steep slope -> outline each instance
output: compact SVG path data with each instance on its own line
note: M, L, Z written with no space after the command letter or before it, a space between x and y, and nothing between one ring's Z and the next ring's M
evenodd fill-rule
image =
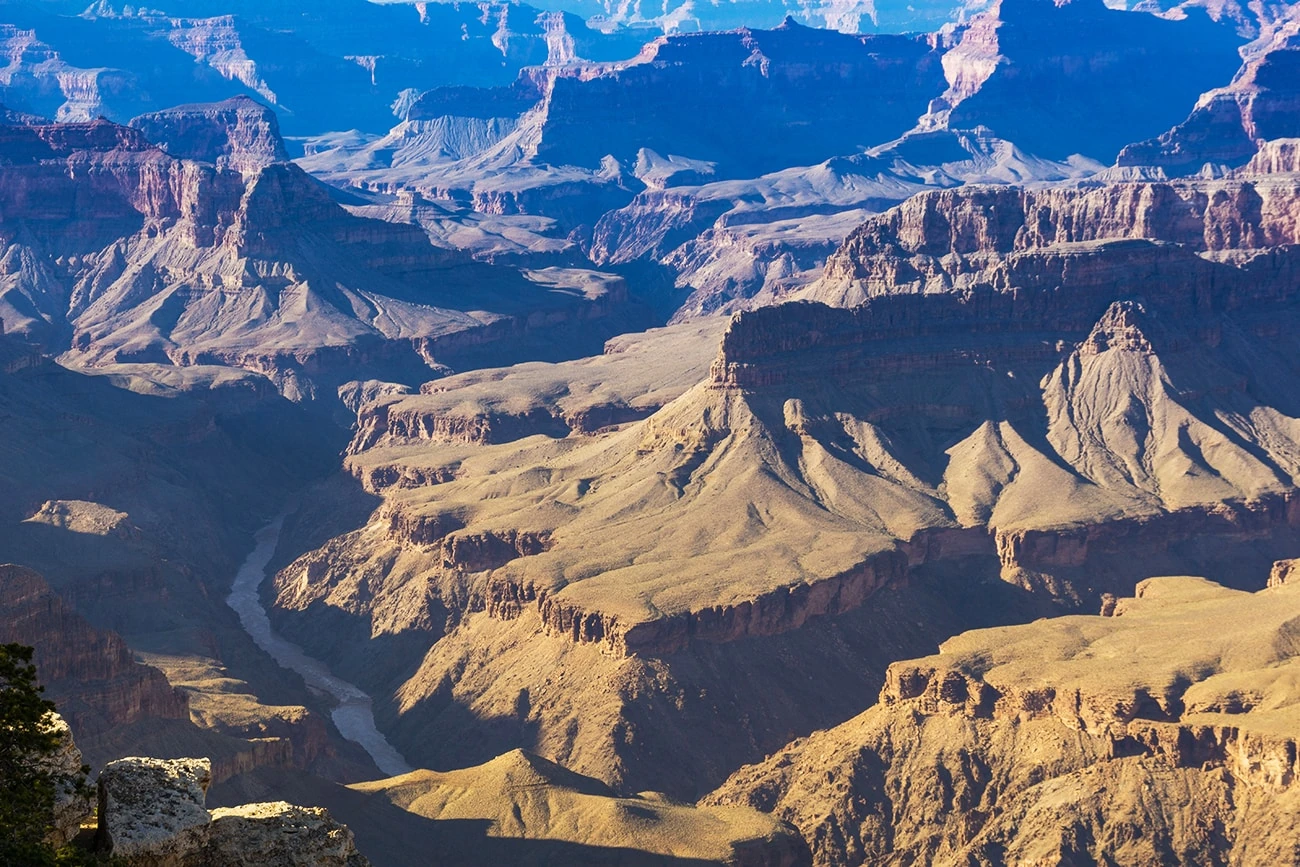
M941 79L938 58L924 41L899 37L854 37L801 27L789 21L772 30L664 37L648 45L640 57L597 75L559 75L549 85L538 132L536 158L552 163L596 167L608 153L630 166L641 149L714 163L719 177L749 176L792 165L805 165L874 142L892 139L910 127ZM742 150L737 150L734 132L742 125L751 131Z
M137 663L120 635L97 630L65 604L37 572L12 565L0 568L2 598L0 602L6 621L0 634L0 643L14 642L34 647L39 679L67 722L82 734L82 746L120 726L127 726L145 719L163 727L169 721L190 722L186 696L172 687L160 670ZM91 758L103 762L103 754Z
M703 803L753 805L798 824L812 846L817 865L878 864L1131 863L1255 865L1293 863L1300 854L1300 843L1289 817L1295 808L1296 643L1293 636L1300 591L1293 585L1244 594L1195 578L1157 578L1139 584L1136 598L1119 600L1110 617L1074 616L961 635L943 644L940 655L893 665L877 705L847 723L793 743L761 764L740 770Z

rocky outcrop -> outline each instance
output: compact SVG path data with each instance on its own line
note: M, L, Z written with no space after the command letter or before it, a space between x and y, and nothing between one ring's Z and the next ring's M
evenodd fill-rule
M1249 594L1227 590L1199 579L1167 578L1143 583L1136 599L1121 600L1113 617L1075 617L961 635L943 644L939 656L892 665L877 705L852 721L793 743L760 765L740 770L704 803L754 805L795 823L811 843L816 865L867 863L989 864L1090 859L1132 863L1198 864L1219 860L1251 865L1293 861L1300 844L1285 818L1294 803L1295 742L1281 721L1290 713L1260 699L1285 693L1278 676L1295 665L1288 637L1298 595L1291 586ZM1217 656L1209 646L1184 641L1190 629L1223 650L1258 636L1262 653Z
M366 867L368 860L357 851L351 830L334 820L324 808L295 806L282 801L216 809L211 812L212 819L203 851L197 859L184 862L199 867L224 867L228 865L285 865L289 867Z
M1294 174L1300 173L1300 139L1292 138L1261 142L1258 150L1246 165L1239 170L1240 175Z
M55 787L55 799L52 828L46 839L57 848L67 844L79 834L82 824L94 816L94 806L84 783L83 757L74 740L71 729L61 715L52 712L46 719L47 730L55 734L59 741L58 749L52 754L39 757L37 764L38 770L53 780Z
M336 865L340 867L365 867L369 862L357 852L351 831L333 820L325 809L297 807L284 802L253 804L207 811L205 804L207 789L212 777L207 759L174 759L126 758L109 763L100 774L98 849L128 865L155 867L226 867L230 865Z
M1295 582L1300 578L1300 560L1294 559L1277 560L1270 571L1267 587L1271 588Z
M98 846L112 855L142 862L149 858L165 864L181 864L186 853L201 848L205 829L211 819L204 805L211 778L210 762L205 759L172 759L126 758L107 764L98 777L99 817Z
M102 115L118 122L185 103L254 98L277 109L293 135L316 135L336 129L383 133L392 124L394 97L407 91L422 92L443 86L507 86L522 68L546 63L557 40L566 41L578 55L600 60L633 56L644 36L601 32L572 15L558 22L533 7L494 3L472 9L423 3L384 8L342 2L316 8L308 15L271 5L241 3L159 9L97 0L84 8L24 6L11 9L0 32L0 83L13 106L61 120L88 120ZM102 46L103 51L87 58L86 43Z
M182 106L136 117L129 125L141 131L146 138L175 158L213 164L220 168L242 173L255 173L274 163L287 162L289 158L280 135L277 117L272 110L247 97L237 97L220 103Z

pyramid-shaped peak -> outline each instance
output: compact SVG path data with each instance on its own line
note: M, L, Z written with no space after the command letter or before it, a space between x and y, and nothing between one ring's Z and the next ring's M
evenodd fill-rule
M591 795L612 796L612 792L601 782L574 772L548 759L523 749L514 749L497 757L480 767L480 779L493 779L504 789L529 788L543 786L563 788Z
M1094 355L1111 350L1151 353L1153 349L1150 337L1151 327L1150 316L1142 302L1134 300L1114 301L1094 326L1088 337L1079 347L1080 354Z

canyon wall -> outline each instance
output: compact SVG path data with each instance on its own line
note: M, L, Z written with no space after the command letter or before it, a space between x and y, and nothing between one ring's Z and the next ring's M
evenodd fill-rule
M1276 724L1292 711L1289 698L1278 706L1259 703L1260 692L1280 699L1278 673L1294 664L1286 644L1270 644L1270 638L1289 634L1293 587L1243 594L1194 578L1161 578L1139 584L1137 599L1121 599L1110 617L1069 617L1016 627L967 633L944 643L938 656L891 665L877 705L842 726L794 742L762 763L739 771L704 803L756 805L801 827L819 865L870 863L988 864L1093 859L1132 863L1276 863L1293 861L1300 845L1284 817L1294 802L1295 740ZM1214 653L1251 635L1264 637L1263 654ZM1186 630L1199 628L1204 640L1188 643Z

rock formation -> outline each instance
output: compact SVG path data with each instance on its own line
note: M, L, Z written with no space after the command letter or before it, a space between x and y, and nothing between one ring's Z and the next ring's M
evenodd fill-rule
M949 89L934 101L923 125L967 129L980 125L1040 156L1059 160L1077 152L1108 163L1125 144L1139 138L1136 130L1150 130L1153 135L1176 122L1201 93L1229 79L1240 61L1236 51L1241 41L1232 28L1213 21L1199 9L1190 9L1184 20L1167 20L1151 15L1109 9L1098 0L1079 0L1058 4L1024 0L1002 0L954 31L952 48L942 58ZM1069 40L1054 37L1060 33L1071 33Z
M1298 187L1295 175L1212 181L1142 182L1037 189L980 187L924 193L860 225L828 260L823 278L798 296L849 306L881 293L966 291L984 285L1002 292L1031 290L1036 295L1069 284L1072 301L1083 292L1099 294L1086 315L1094 316L1123 290L1122 282L1143 285L1142 292L1187 296L1176 280L1144 277L1157 268L1179 269L1191 281L1202 282L1218 270L1229 281L1231 274L1266 269L1270 283L1282 282L1287 253L1270 249L1295 243L1294 213ZM1237 261L1239 269L1216 268L1211 261Z
M94 816L94 807L88 794L79 783L83 778L84 765L82 755L76 744L70 727L59 713L51 713L46 718L49 731L55 733L59 740L59 746L54 753L39 758L38 765L41 771L56 779L53 826L47 838L48 842L56 848L66 845L80 833L81 825Z
M218 168L253 174L274 163L288 161L276 116L270 109L248 98L239 97L215 104L183 106L137 117L129 124L169 154L179 159L216 164Z
M1262 586L1269 566L1297 542L1293 372L1293 176L1268 179L1045 189L971 188L925 194L865 223L832 258L816 293L854 308L792 303L741 313L730 323L708 376L645 419L592 435L562 421L564 396L529 403L510 393L525 374L500 372L464 381L466 404L456 406L456 391L383 400L364 410L348 466L384 501L365 525L330 540L281 571L276 582L285 627L311 646L318 623L412 650L405 662L346 669L380 694L394 694L387 721L403 749L436 767L457 711L495 718L518 741L616 785L644 786L660 777L641 760L687 710L657 704L666 693L725 690L702 661L743 646L755 661L796 641L817 645L830 623L862 623L885 590L917 577L972 569L1076 609L1097 610L1103 593L1125 595L1143 577L1196 565L1218 578ZM792 717L735 697L755 727L754 750ZM616 694L618 711L601 716L572 705L575 688L591 703ZM634 729L645 746L623 746L624 717L643 713ZM557 666L585 671L581 686L555 683Z
M256 110L227 107L188 109L141 122L165 138L202 128L226 142L174 139L168 145L243 170L247 174L163 154L137 130L101 121L89 124L8 127L13 163L5 167L0 225L7 265L0 290L0 310L11 331L25 332L76 364L226 365L265 374L291 399L312 400L321 385L333 390L349 378L341 372L363 362L388 379L423 379L433 363L466 360L496 341L509 340L514 352L553 353L548 336L557 329L588 333L585 324L621 312L626 293L621 281L587 272L551 270L536 274L472 265L456 254L434 248L420 228L355 217L334 201L328 189L289 163L256 166L279 155L270 120Z
M1170 175L1194 174L1207 165L1212 170L1239 166L1251 159L1266 141L1300 136L1300 91L1297 86L1300 63L1300 17L1288 6L1277 21L1268 21L1257 39L1243 49L1244 62L1229 84L1201 94L1188 118L1156 138L1127 145L1117 156L1118 167L1154 166ZM1266 168L1262 165L1253 165L1253 171Z
M204 804L211 777L210 763L205 759L175 759L127 758L108 763L99 776L99 825L97 844L99 850L130 865L157 867L232 867L236 865L367 867L369 862L356 850L351 831L333 820L325 809L298 807L283 802L254 804L208 811Z
M1066 863L1289 864L1300 856L1300 840L1286 817L1295 803L1294 695L1287 685L1296 661L1291 634L1300 594L1292 585L1244 594L1195 578L1158 578L1141 583L1136 598L1121 600L1112 617L1076 616L960 635L943 644L939 655L892 665L877 705L841 726L796 741L760 764L740 770L703 803L753 805L796 823L812 847L817 865Z
M1133 139L1155 136L1180 120L1202 92L1226 84L1241 62L1236 29L1196 8L1177 16L1110 10L1097 1L1056 4L1017 0L1000 4L928 37L856 36L809 29L789 20L772 29L671 35L654 40L632 59L572 61L525 69L508 88L437 87L408 103L403 123L378 139L342 135L314 141L302 164L333 183L362 188L378 196L418 196L447 209L420 221L480 256L495 255L506 235L540 261L558 247L602 265L656 263L671 275L673 288L655 303L681 319L766 304L814 278L825 258L860 220L923 189L972 183L1021 183L1082 177L1099 170ZM453 233L443 226L482 221L478 215L535 219L496 229L487 251L478 231ZM1054 37L1065 30L1077 35L1066 44Z

